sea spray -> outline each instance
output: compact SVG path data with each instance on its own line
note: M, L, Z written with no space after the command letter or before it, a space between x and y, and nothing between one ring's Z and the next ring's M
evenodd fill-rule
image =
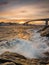
M20 54L28 58L42 58L47 56L43 55L45 54L43 53L48 51L49 53L49 47L46 43L46 42L44 41L48 39L45 37L41 37L39 32L38 34L35 30L34 33L30 39L32 40L30 41L31 40L18 39L18 38L10 40L11 41L2 41L0 44L0 54L1 54L6 51L15 52Z

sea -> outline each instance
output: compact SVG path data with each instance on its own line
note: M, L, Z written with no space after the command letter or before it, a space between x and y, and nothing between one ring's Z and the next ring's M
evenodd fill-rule
M48 57L43 53L48 52L49 52L49 38L47 37L43 37L40 35L41 33L36 31L40 30L40 29L44 27L42 26L38 26L40 25L35 26L37 25L31 26L24 26L20 25L22 26L18 25L20 26L13 25L15 26L10 25L12 26L0 26L0 54L1 54L7 51L17 53L22 55L26 57L27 58L31 58L29 59L35 58L39 58Z

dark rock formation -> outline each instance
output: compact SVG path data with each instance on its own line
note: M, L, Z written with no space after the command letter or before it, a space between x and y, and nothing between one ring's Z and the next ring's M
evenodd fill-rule
M11 62L6 62L2 64L0 65L17 65L15 63Z
M28 59L23 56L16 53L8 52L6 52L0 55L0 65L49 65L48 62L49 64L49 59Z
M16 53L8 52L6 52L1 55L0 56L0 64L9 65L10 65L12 61L14 64L12 65L16 64L14 65L30 65L27 63L29 63L28 59L27 59L23 56ZM8 62L8 63L7 64L7 62Z
M43 36L49 37L49 27L46 28L40 32L42 37Z

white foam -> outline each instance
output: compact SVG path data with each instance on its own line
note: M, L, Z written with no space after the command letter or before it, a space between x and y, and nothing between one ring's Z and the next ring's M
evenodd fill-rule
M20 54L26 57L31 58L36 58L45 57L45 55L43 53L47 51L49 52L49 47L46 43L45 40L47 40L46 37L41 37L39 33L34 32L34 35L31 37L32 41L28 41L26 40L15 38L17 39L12 40L7 42L8 41L2 42L1 41L0 48L0 52L2 53L6 51L15 52Z

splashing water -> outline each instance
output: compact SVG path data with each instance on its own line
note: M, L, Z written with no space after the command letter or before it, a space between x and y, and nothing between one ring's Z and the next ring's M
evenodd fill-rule
M20 54L28 58L39 58L46 57L43 53L47 51L49 52L49 47L46 43L47 38L46 37L42 37L41 38L40 33L36 33L35 29L34 31L34 35L33 33L30 39L31 40L18 39L18 38L10 40L11 41L2 41L0 44L0 53L1 51L0 55L1 54L6 51L15 52Z

